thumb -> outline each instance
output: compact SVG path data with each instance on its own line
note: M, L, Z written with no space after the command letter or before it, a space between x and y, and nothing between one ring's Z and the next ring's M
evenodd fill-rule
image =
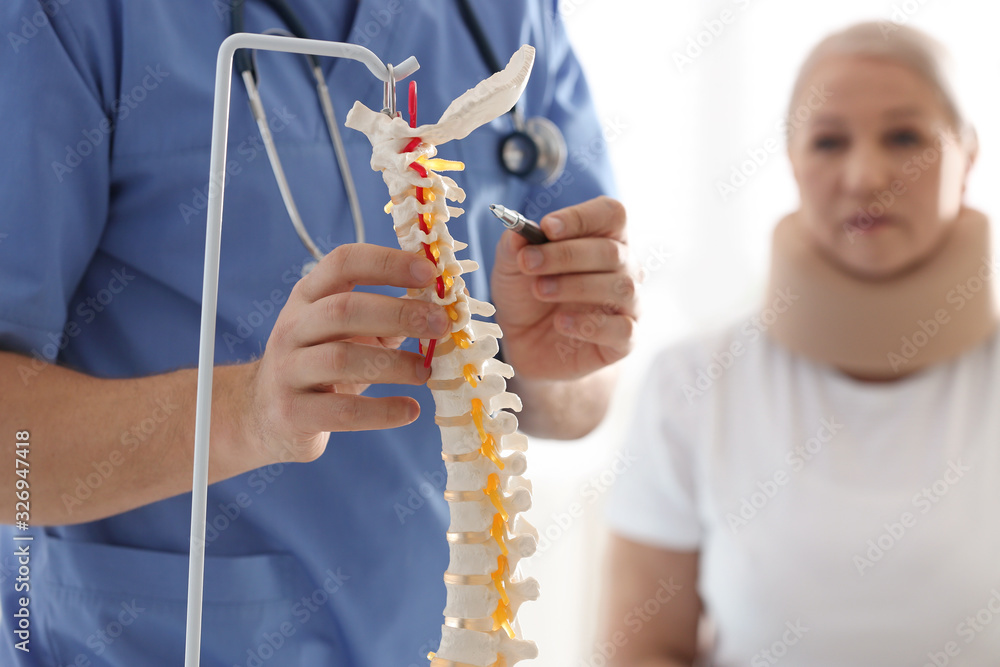
M502 274L521 274L518 261L518 256L520 252L528 243L526 239L520 235L507 229L502 235L497 245L494 263L494 272Z

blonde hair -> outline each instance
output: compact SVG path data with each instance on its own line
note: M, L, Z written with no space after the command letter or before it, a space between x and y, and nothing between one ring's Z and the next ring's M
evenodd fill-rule
M865 56L883 59L905 66L923 78L936 89L959 134L970 148L975 146L976 138L974 127L966 116L955 91L952 58L943 44L925 32L906 26L887 21L858 23L828 36L816 45L800 67L789 102L788 119L792 118L797 103L809 76L818 63L830 56Z

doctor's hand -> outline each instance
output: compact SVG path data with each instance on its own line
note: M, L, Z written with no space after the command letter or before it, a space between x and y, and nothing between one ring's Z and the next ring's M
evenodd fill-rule
M437 272L431 261L400 250L364 244L352 244L339 247L323 258L312 271L295 285L273 328L262 357L248 366L251 377L241 408L247 439L261 457L274 461L312 461L324 452L330 432L392 428L411 423L419 414L419 404L411 397L367 397L359 395L372 383L423 384L429 375L420 355L397 349L405 338L440 338L450 329L450 320L442 307L416 300L352 291L356 285L387 285L405 288L421 288L432 284Z
M502 341L505 361L512 365L522 380L575 380L622 359L632 347L634 327L639 314L636 292L639 274L629 266L625 210L619 202L606 196L547 214L539 223L551 242L539 245L529 245L524 238L510 231L505 232L498 244L491 282L492 299L497 310L496 318L504 333Z

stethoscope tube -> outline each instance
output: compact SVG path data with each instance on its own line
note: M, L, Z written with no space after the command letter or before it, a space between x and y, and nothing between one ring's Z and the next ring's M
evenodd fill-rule
M457 0L458 9L465 24L484 62L493 73L501 72L503 68L495 54L490 46L484 30L482 26L471 7L468 0Z
M283 201L296 232L303 244L314 258L318 261L323 258L323 254L316 245L304 225L290 190L289 184L283 169L261 100L251 70L244 70L241 75L247 89L250 105L261 135L269 161L280 191Z
M258 76L251 52L244 50L236 53L236 67L247 90L252 113L258 126L272 170L289 217L298 236L315 261L320 261L324 254L316 244L306 228L298 210L278 154L276 144L268 124L268 120L257 86ZM331 97L320 63L314 55L307 54L311 71L316 82L317 94L342 177L352 217L356 240L359 244L365 242L365 228L362 210ZM290 28L289 34L295 37L309 39L306 29L283 0L264 0ZM234 0L231 19L231 31L243 32L245 0ZM312 266L307 264L302 271L307 272Z
M565 139L557 126L545 117L534 117L526 121L520 111L520 101L509 112L515 129L502 138L498 147L498 158L502 167L507 174L544 186L553 184L564 172L568 151ZM493 73L500 72L503 68L491 47L485 31L468 0L456 0L460 14L484 62Z
M339 128L339 125L322 69L318 65L312 69L316 80L319 97L331 138L333 142L338 163L344 183L355 228L355 234L358 243L365 243L365 230L363 217L358 194Z

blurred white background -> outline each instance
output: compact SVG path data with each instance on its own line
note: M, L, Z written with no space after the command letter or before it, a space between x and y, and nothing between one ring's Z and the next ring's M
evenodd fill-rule
M701 0L697 2L658 2L635 0L562 0L561 9L607 129L622 199L629 211L631 241L637 259L650 270L643 290L644 308L637 349L628 360L611 415L598 431L581 443L532 441L528 474L534 483L535 505L529 517L543 534L541 552L521 566L542 583L542 597L519 612L524 634L539 643L539 664L548 667L597 667L603 664L594 637L603 544L602 507L608 485L614 481L613 456L623 440L636 387L646 363L658 348L697 332L733 321L756 304L766 281L771 231L778 218L798 203L779 128L797 69L808 50L827 33L863 19L910 25L929 31L953 51L959 75L959 94L979 132L981 151L970 184L968 203L996 218L998 200L990 186L1000 180L1000 90L1000 50L995 32L1000 20L1000 4L990 0L850 0ZM727 201L716 188L771 138L781 145ZM726 10L734 17L713 35L708 26ZM679 67L674 54L687 55L690 47L693 61ZM573 505L584 513L570 516Z

